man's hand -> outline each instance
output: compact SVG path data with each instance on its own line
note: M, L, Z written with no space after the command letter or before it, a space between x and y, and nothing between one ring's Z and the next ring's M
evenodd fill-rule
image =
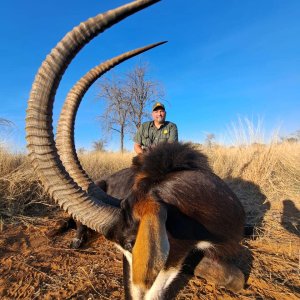
M141 146L140 144L135 143L134 146L134 151L138 154L140 154L144 152L144 151Z

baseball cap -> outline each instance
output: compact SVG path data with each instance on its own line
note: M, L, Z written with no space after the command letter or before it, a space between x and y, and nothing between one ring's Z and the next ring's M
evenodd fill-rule
M163 108L161 109L165 110L165 107L162 103L158 102L157 102L153 105L152 110L152 111L156 110L158 108Z

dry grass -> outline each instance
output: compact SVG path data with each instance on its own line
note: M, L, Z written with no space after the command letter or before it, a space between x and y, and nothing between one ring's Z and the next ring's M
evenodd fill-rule
M229 147L214 147L210 149L206 149L211 165L215 172L227 182L238 196L245 208L247 216L247 223L255 226L253 238L245 241L245 246L251 251L251 275L248 282L251 287L255 286L256 298L266 299L297 299L300 295L300 282L299 278L300 272L300 165L300 143L286 143L278 144L272 143L268 145L255 144L251 146Z
M219 146L200 149L208 155L211 166L215 172L229 184L242 201L247 211L248 223L255 225L261 225L266 213L279 214L283 211L285 205L299 206L300 184L300 143L284 143L278 144L272 143L268 145L257 144L248 146L229 147ZM4 149L0 149L0 216L13 216L23 214L34 204L41 203L45 205L53 204L44 193L26 156L21 154L13 154ZM79 155L83 167L94 180L106 176L130 165L133 153L92 152Z
M133 157L133 153L126 152L122 153L100 152L94 151L95 152L86 153L78 156L83 167L92 179L95 180L104 177L129 166Z
M0 145L0 176L5 176L10 173L16 170L26 159L24 155L23 154L13 153L12 153L4 147L1 147Z
M49 206L53 207L54 203L48 198L39 182L35 173L32 168L28 158L23 154L13 154L4 149L0 149L0 171L1 169L0 178L0 217L3 223L3 217L7 220L14 220L17 218L23 218L24 216L37 215L41 207Z
M207 153L214 171L222 178L240 178L255 183L270 197L278 197L279 194L289 197L293 197L300 194L300 143L288 143L276 144L272 143L268 145L260 144L242 147L216 147Z
M38 216L42 216L47 214L54 209L55 210L56 206L51 199L48 198L41 185L36 174L31 165L28 158L23 154L14 154L0 147L0 220L13 221L17 219L24 219L33 215L32 222ZM80 155L80 159L83 166L94 180L111 174L121 169L129 166L133 155L132 153L127 153L91 152L86 154Z
M257 144L245 146L228 147L218 146L202 149L208 156L211 166L216 173L228 183L241 200L247 213L247 223L256 227L253 237L245 241L245 248L248 256L246 268L251 269L251 273L248 281L249 287L238 299L296 299L300 297L300 243L299 239L300 233L300 143L272 143L267 145ZM37 208L46 213L53 210L53 204L44 193L29 163L24 155L17 155L1 150L0 155L0 223L15 221L17 216L26 218L32 216L36 217ZM80 154L80 159L88 174L94 179L105 176L130 165L133 153L106 153L95 152ZM225 299L236 299L235 295L231 297Z

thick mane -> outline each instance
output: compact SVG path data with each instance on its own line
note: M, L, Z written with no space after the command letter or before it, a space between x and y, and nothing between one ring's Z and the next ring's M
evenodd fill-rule
M171 172L186 170L194 170L207 171L211 172L208 162L207 156L195 149L193 145L189 143L180 143L175 142L173 143L161 143L141 155L134 157L132 162L132 166L136 172L145 172L154 177L161 177Z
M131 169L132 168L135 174L136 180L135 182L144 192L150 188L153 184L158 183L166 178L166 175L173 172L188 170L198 170L206 173L208 172L213 172L209 166L207 156L202 153L189 143L180 143L175 142L173 143L161 143L146 152L133 158Z

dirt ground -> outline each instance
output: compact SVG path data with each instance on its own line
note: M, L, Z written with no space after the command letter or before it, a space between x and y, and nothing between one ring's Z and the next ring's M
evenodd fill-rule
M95 234L91 236L87 245L81 250L73 250L69 248L69 243L74 234L73 230L50 238L49 233L57 224L60 217L56 216L55 218L43 217L36 218L34 223L25 220L2 225L0 245L0 299L124 299L124 294L122 284L122 256L112 243ZM183 286L175 298L180 299L274 299L287 300L300 299L300 263L299 236L286 230L280 238L280 242L264 237L245 241L246 254L242 263L249 272L246 288L238 295L221 289L217 289L199 278L182 275L180 279Z

